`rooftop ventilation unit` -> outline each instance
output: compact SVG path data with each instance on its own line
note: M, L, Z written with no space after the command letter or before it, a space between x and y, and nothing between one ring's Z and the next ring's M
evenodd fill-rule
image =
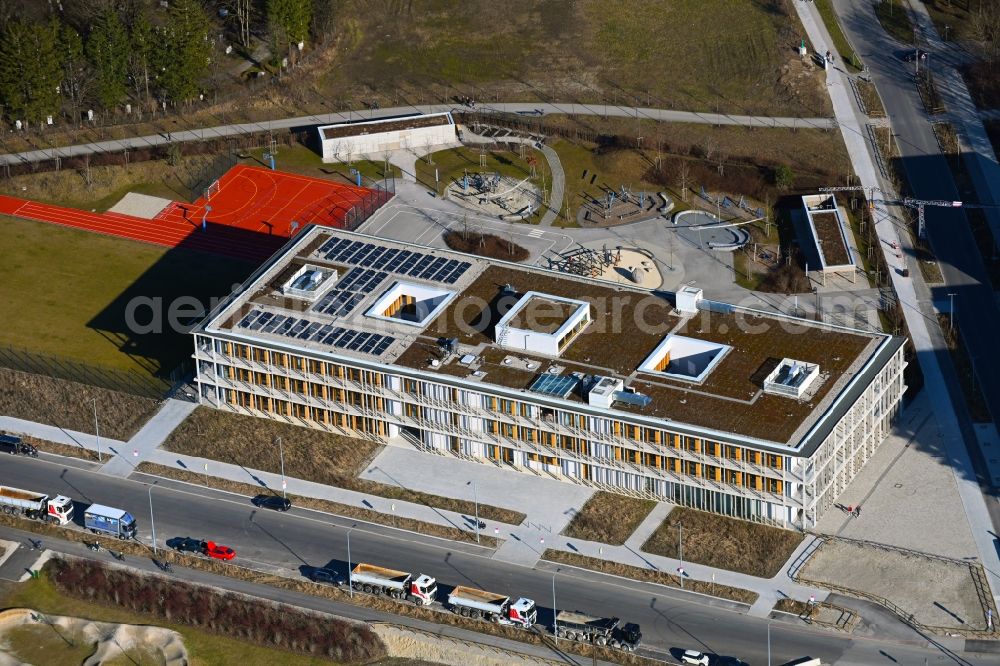
M615 399L615 394L623 390L624 386L623 380L604 376L606 377L595 377L596 383L592 385L591 389L588 393L588 404L594 406L606 409L610 409Z
M651 397L633 390L614 391L613 397L614 401L636 406L643 408L647 407L652 401Z
M698 303L703 297L703 290L688 285L681 288L676 294L676 304L677 310L684 314L694 314L698 312Z
M778 365L765 379L763 383L764 393L782 395L799 399L815 381L819 374L819 365L785 358Z

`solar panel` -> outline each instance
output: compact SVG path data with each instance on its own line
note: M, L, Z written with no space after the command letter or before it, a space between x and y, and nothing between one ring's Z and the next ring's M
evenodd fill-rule
M559 375L543 374L536 379L529 388L533 392L561 398L566 398L579 383L579 379L570 375Z
M311 322L297 337L300 339L304 339L308 340L312 339L316 332L321 328L322 324L315 322Z
M288 317L276 328L275 332L282 335L286 335L292 328L296 324L297 320L294 318Z
M374 355L380 355L390 346L393 341L393 338L386 336L381 336L381 339L371 353Z
M263 331L269 333L273 332L280 324L284 321L285 317L281 315L277 315L264 327Z
M357 336L357 331L349 330L345 330L345 332L341 338L337 342L337 346L346 346L350 343L353 338Z

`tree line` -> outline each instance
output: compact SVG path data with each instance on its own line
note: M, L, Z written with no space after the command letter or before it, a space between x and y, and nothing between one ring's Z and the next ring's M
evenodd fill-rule
M0 1L0 109L6 122L26 127L49 124L63 117L74 123L89 119L92 113L117 113L124 109L151 110L198 99L220 82L218 69L229 66L223 60L230 40L248 54L258 36L265 38L271 54L294 58L318 22L329 22L331 0L65 0L43 4L36 0Z

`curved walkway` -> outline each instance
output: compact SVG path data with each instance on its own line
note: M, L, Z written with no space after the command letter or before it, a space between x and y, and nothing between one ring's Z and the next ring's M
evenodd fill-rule
M327 114L302 116L261 122L225 125L151 135L27 151L0 155L0 165L27 163L99 153L114 153L174 143L200 141L313 125L340 123L365 118L365 111L348 111ZM547 103L499 103L476 107L475 111L482 113L499 112L518 113L529 117L542 116L546 113L625 117L672 122L759 127L806 128L836 128L836 120L831 118L799 118L732 115L595 104ZM398 107L381 109L379 118L416 112L469 111L466 107L440 104Z
M538 144L529 138L513 135L502 137L502 142L513 143L520 143L533 146L540 150L548 163L552 180L548 208L538 226L545 227L550 227L559 215L559 209L565 195L565 174L557 153L552 148L545 144ZM495 143L494 139L482 136L466 130L463 141L470 143Z

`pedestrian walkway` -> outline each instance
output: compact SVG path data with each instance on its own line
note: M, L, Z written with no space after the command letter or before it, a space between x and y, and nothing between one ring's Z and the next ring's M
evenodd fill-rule
M69 446L81 448L97 452L106 457L113 455L112 451L122 451L125 447L125 442L49 425L6 416L0 416L0 430L28 436Z
M166 439L194 410L198 406L196 402L176 399L167 399L157 413L125 444L111 449L117 455L100 468L101 472L109 475L124 477L132 473L137 465L158 450L160 446Z
M518 143L532 146L541 151L548 164L551 176L551 190L546 211L538 225L542 227L550 227L558 217L565 195L565 173L558 155L555 150L548 146L532 139L513 134L509 134L498 139L505 143ZM463 140L466 143L476 143L491 144L496 142L498 138L482 136L474 133L466 128Z
M971 526L980 560L985 568L995 603L1000 603L1000 562L992 534L992 522L977 480L976 474L963 441L951 399L936 357L936 350L913 282L922 280L916 267L910 271L910 277L904 277L900 269L906 268L905 259L898 258L886 250L901 242L891 215L882 202L876 200L875 225L890 271L890 276L904 314L913 344L919 357L924 377L924 389L928 394L942 437L942 445L950 461L966 516ZM837 120L846 144L853 168L863 187L891 190L878 179L873 157L861 128L860 113L854 105L845 72L831 67L827 72L828 86ZM841 61L814 3L792 3L814 48L821 53L830 50Z
M40 568L40 561L45 555L42 539L38 537L28 537L25 542L7 541L0 541L0 545L5 549L4 555L0 559L0 580L15 582L23 582L31 576L31 572Z
M149 148L174 143L210 140L298 127L352 122L370 110L350 110L342 112L303 116L258 122L225 125L165 133L20 152L0 155L0 165L28 163L98 153L112 153ZM707 113L601 104L554 103L493 103L476 107L478 113L540 113L624 117L671 122L758 127L802 128L830 129L836 122L829 118L768 117ZM463 109L452 104L433 104L380 109L380 118L419 113L435 113Z

